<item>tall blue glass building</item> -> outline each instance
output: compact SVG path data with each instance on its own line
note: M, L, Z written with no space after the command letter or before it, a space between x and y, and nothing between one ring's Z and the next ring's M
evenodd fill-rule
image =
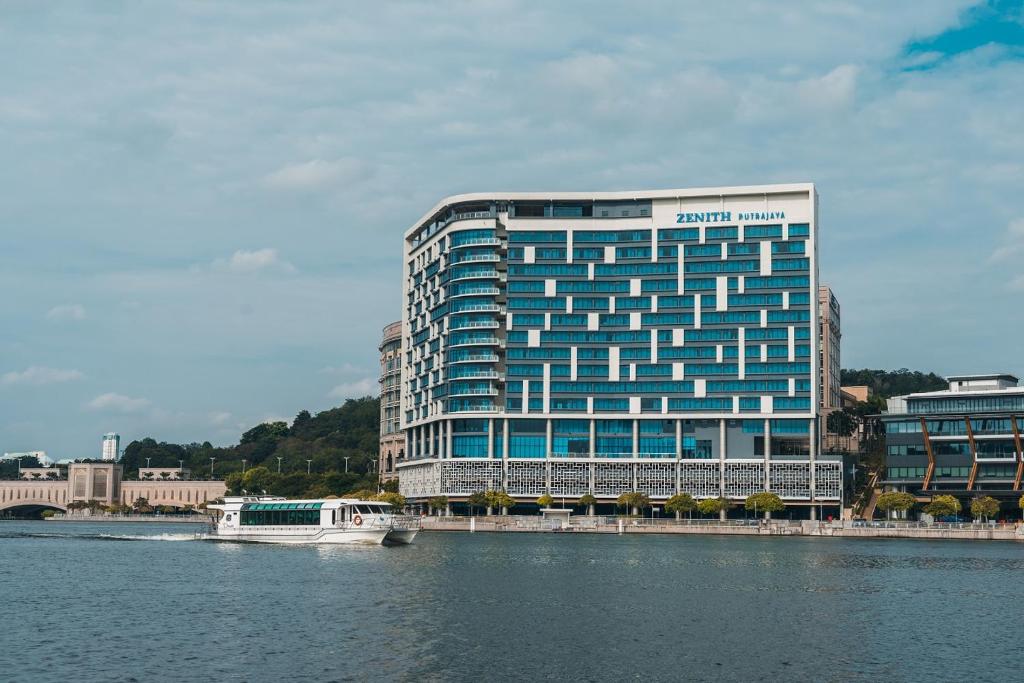
M625 491L643 491L656 500L684 491L698 498L723 496L739 500L754 492L773 490L794 506L838 508L841 485L841 463L819 454L817 195L811 184L600 193L507 193L460 195L442 200L405 234L402 406L405 458L399 465L401 491L414 500L443 494L454 500L486 489L503 489L521 501L545 494L573 499L587 493L609 502Z

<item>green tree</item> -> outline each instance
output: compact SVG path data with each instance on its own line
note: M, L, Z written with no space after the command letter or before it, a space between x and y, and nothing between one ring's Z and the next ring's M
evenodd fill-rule
M934 497L931 502L924 506L923 511L935 518L952 516L956 515L961 511L962 507L958 499L950 495L940 495Z
M250 429L243 433L240 440L240 444L246 444L271 439L279 439L288 436L288 424L282 421L271 421L262 423Z
M893 491L880 494L876 503L876 507L886 513L888 518L890 512L895 511L904 512L913 508L917 502L916 498L910 493Z
M675 514L677 520L680 519L683 513L690 513L696 508L697 504L694 498L688 493L679 493L669 498L666 502L664 507L666 512L670 512Z
M555 502L552 496L546 493L539 497L536 501L537 505L542 508L548 508Z
M132 508L134 512L145 514L152 513L154 508L149 503L148 498L139 496L132 504Z
M447 510L449 503L448 497L442 495L433 497L428 500L428 505L430 509L438 513Z
M242 488L249 493L276 493L276 485L282 477L265 466L260 465L248 469L242 478ZM328 489L327 494L331 493Z
M850 413L844 410L837 410L829 413L826 422L828 432L844 437L849 437L854 433L857 427L858 421L856 417Z
M770 518L771 513L775 512L779 512L785 509L785 505L781 499L777 494L766 491L752 494L745 499L745 509L759 513L764 513L766 519Z
M708 498L698 501L696 510L704 515L719 514L731 507L731 502L723 498Z
M467 499L467 504L470 509L471 516L475 508L485 508L487 505L487 500L485 492L479 491L471 494Z
M394 514L401 513L404 509L406 507L407 501L405 497L399 493L389 492L383 492L375 496L375 500L388 503L392 506Z
M642 510L650 506L650 500L648 496L641 492L625 492L618 497L617 502L618 506L629 510L632 516L638 516Z
M1000 506L999 501L989 496L975 497L971 502L970 507L972 515L975 519L982 519L986 521L990 518L998 516Z
M515 505L515 500L503 490L489 490L485 492L488 508L498 508L503 514L507 514L507 511Z
M580 497L578 501L578 505L587 507L587 515L592 516L594 513L594 508L597 503L597 499L592 494L588 493Z

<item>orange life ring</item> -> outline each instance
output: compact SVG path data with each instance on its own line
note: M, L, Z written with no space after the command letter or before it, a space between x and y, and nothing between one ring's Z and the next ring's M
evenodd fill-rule
M361 515L357 514L356 514L353 519L353 524L356 526L361 526L362 524L362 519Z

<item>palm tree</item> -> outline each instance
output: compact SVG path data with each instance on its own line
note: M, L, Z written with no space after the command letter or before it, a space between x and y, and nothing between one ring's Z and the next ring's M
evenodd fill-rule
M669 498L666 502L664 507L666 512L674 512L677 520L680 520L683 512L689 513L698 505L691 495L687 493L679 493Z
M587 508L587 516L593 516L595 506L597 501L595 497L589 493L587 493L580 497L578 504Z

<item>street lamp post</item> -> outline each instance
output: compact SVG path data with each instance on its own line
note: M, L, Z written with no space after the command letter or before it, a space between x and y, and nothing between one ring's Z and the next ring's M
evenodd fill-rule
M214 474L214 465L216 458L211 456L210 460L211 464L211 470L210 475L212 481Z
M277 471L279 475L281 472L281 467L282 459L284 459L280 456L277 457L278 462L278 466Z
M307 474L308 476L311 472L311 464L312 460L310 459L306 459L307 465Z
M241 460L242 464L242 475L243 473L244 475L247 462L247 460L243 459Z
M349 464L348 466L350 456L344 456L345 464L345 473L349 473Z

